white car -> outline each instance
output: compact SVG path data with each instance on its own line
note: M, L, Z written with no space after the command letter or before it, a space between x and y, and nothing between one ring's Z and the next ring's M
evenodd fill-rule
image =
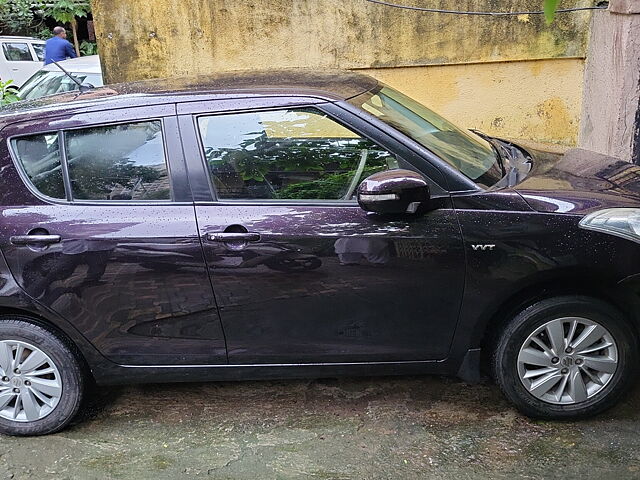
M45 42L36 38L13 36L0 36L0 81L6 82L11 79L16 87L19 87L37 71L42 67L44 60L44 52Z
M20 89L18 93L21 99L27 100L69 91L76 90L80 87L55 64L48 64L36 72ZM73 76L79 83L87 85L92 85L96 87L103 85L103 78L100 63L99 55L94 55L65 60L57 63Z

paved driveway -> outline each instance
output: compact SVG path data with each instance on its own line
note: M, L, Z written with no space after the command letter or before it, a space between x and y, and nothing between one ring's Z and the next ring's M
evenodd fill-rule
M307 478L330 479L484 479L512 479L517 474L525 478L640 478L640 387L618 408L593 420L571 423L529 421L510 408L493 385L467 385L454 380L431 377L386 378L139 386L101 389L99 399L84 421L55 436L26 439L0 437L0 479L102 479L109 478L140 479L212 478L271 479Z

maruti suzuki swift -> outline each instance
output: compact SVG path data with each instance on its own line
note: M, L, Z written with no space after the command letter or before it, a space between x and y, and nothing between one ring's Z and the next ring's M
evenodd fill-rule
M403 94L367 76L352 73L294 71L231 73L199 78L148 81L94 88L14 104L0 112L0 433L34 436L59 431L75 417L89 384L205 381L352 375L451 374L471 382L489 374L512 403L527 416L552 419L578 418L602 412L622 398L637 373L640 317L640 167L577 148L554 154L527 144L463 130Z

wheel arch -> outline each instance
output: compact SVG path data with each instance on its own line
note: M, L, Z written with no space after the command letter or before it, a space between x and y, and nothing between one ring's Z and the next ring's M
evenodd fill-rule
M628 322L636 335L636 339L640 338L640 294L636 293L623 282L610 282L597 275L582 272L579 277L574 273L567 275L563 275L550 279L542 279L530 283L510 293L502 299L491 309L481 316L476 325L472 338L477 339L477 346L482 350L481 365L483 369L487 366L488 362L499 336L507 322L527 307L539 301L549 298L568 295L580 295L603 301L618 309Z
M57 324L39 313L23 308L8 306L0 306L0 317L10 317L22 319L39 326L49 331L60 338L69 345L84 369L91 379L95 381L91 361L92 357L88 350L91 346L86 345L87 341L72 332L71 334Z

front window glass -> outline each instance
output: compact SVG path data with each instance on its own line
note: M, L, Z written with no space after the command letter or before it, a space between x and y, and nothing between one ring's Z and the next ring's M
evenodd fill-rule
M39 61L44 61L45 51L45 45L42 43L31 43L32 47Z
M33 186L42 194L55 199L65 199L65 193L57 134L48 134L44 135L37 135L19 138L12 141L13 150L22 167Z
M419 143L471 179L490 186L500 180L502 173L494 150L487 141L469 131L462 130L426 107L390 87L384 86L380 89L360 95L349 101L400 131Z
M358 135L314 108L244 113L203 117L199 119L199 126L210 177L220 199L302 199L351 200L359 182L367 176L379 171L398 167L398 161L394 156L371 141Z
M67 160L73 199L86 200L171 200L171 192L162 134L162 126L160 120L69 131L65 133Z
M32 55L30 51L27 43L3 43L2 45L5 58L8 61L33 61Z
M75 82L62 72L52 72L41 70L32 76L21 88L19 92L20 99L29 100L59 93L78 90L78 86ZM90 84L94 86L102 86L102 76L98 74L71 73L81 84Z

